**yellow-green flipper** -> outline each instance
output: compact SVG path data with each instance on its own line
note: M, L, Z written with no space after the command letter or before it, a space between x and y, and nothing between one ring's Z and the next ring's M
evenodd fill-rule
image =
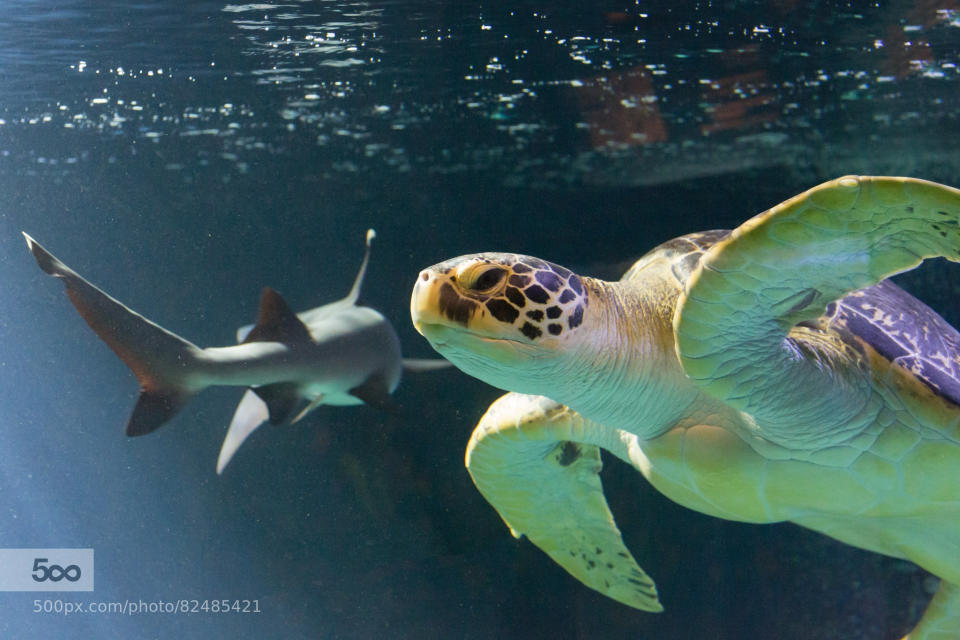
M480 421L467 447L466 465L478 489L494 504L515 537L525 536L580 581L602 593L634 608L654 612L662 610L654 583L638 565L624 543L605 499L599 473L602 466L599 449L574 435L597 431L583 417L544 397L510 393L494 402Z
M908 178L846 176L815 187L744 223L706 253L699 269L688 280L674 317L678 355L686 373L707 393L755 417L759 434L772 442L798 448L820 448L830 440L844 441L874 420L881 407L874 397L873 380L850 368L851 360L839 354L829 364L830 375L823 375L822 361L797 352L804 342L785 339L796 324L821 317L829 303L917 265L925 258L940 256L960 261L960 191L931 182ZM955 363L959 353L941 354ZM809 426L797 430L798 422ZM893 328L897 318L888 319Z

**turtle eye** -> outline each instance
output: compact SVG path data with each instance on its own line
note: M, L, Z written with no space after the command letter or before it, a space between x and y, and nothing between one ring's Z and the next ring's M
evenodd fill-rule
M479 291L485 291L493 288L501 282L506 274L505 270L498 268L492 268L486 270L478 276L474 284L474 288Z
M479 268L466 269L457 276L460 285L466 289L478 292L487 292L493 289L504 280L507 271L503 268L484 265Z

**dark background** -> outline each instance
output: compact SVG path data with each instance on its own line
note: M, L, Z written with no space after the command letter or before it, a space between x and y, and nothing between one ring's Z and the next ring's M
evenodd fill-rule
M650 247L684 232L728 227L811 186L844 173L903 174L960 185L957 159L960 14L949 0L939 9L914 9L912 3L760 2L682 3L669 10L624 3L299 2L250 4L150 2L39 2L10 14L0 36L0 305L0 547L94 547L97 591L64 600L259 599L261 614L63 616L31 614L35 594L0 593L0 637L234 637L599 638L896 638L919 617L934 584L913 565L859 551L790 525L751 526L715 520L678 507L653 491L638 473L609 456L603 474L609 500L628 545L659 587L665 614L632 611L581 586L526 541L515 541L463 469L463 451L475 422L499 392L456 372L410 375L398 388L399 416L361 408L322 408L291 429L262 428L246 443L221 478L213 473L217 453L240 390L207 390L162 431L127 440L122 430L138 390L133 376L82 322L55 283L37 269L18 232L25 230L79 272L150 319L202 346L229 344L236 328L254 319L259 288L273 285L299 310L345 296L360 262L365 228L379 232L362 298L393 321L410 358L432 355L406 319L409 291L419 269L451 256L488 249L534 254L590 275L614 278ZM904 284L954 322L958 320L956 267L938 262L901 278Z

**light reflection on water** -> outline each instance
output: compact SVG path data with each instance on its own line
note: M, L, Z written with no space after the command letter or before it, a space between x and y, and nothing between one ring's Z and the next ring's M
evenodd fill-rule
M909 6L831 11L818 7L741 4L729 12L705 5L695 14L636 6L617 13L595 9L545 11L522 3L509 9L438 5L429 2L321 3L197 3L176 12L159 4L103 5L93 15L73 6L20 19L27 36L0 36L6 101L0 105L0 152L0 170L22 172L83 162L90 134L118 138L111 158L122 157L125 145L141 140L176 158L166 165L171 171L219 162L226 172L243 172L271 155L309 153L319 172L392 171L458 172L473 169L499 170L511 181L587 181L613 183L653 183L782 163L830 174L823 157L837 155L833 165L873 155L867 149L904 147L908 138L930 136L926 150L940 163L946 153L941 127L956 127L960 76L960 21L953 10ZM62 38L59 19L81 23L71 39ZM903 161L899 153L884 157L885 162ZM51 42L49 50L37 50L35 42Z

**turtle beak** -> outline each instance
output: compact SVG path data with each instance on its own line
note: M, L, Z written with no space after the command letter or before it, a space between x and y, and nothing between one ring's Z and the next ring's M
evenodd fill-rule
M436 266L421 271L415 283L411 297L411 320L417 331L422 335L435 347L444 347L450 337L470 329L471 320L480 309L478 302L460 294L452 281L449 269Z
M443 319L438 315L439 305L439 292L440 288L436 272L429 268L420 272L414 285L410 305L411 320L416 330L425 337L423 326L428 325L444 324Z

